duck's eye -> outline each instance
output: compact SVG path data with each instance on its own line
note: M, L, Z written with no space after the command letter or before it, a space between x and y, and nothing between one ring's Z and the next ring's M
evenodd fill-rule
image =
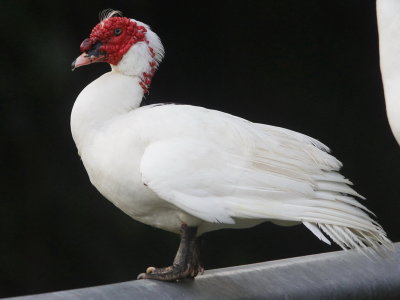
M117 36L119 36L121 34L122 30L120 28L116 28L114 31L114 35Z

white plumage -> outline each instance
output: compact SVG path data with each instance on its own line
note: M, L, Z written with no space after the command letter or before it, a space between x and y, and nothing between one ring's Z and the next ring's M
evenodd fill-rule
M394 135L398 143L400 144L400 1L396 0L377 0L377 14L379 37L380 63L383 84L385 96L386 108L389 122Z
M112 70L91 83L81 92L76 101L71 116L72 133L83 162L92 183L105 197L133 218L147 224L177 233L183 223L199 228L199 234L226 227L248 227L267 221L282 225L293 225L302 223L322 241L330 243L326 236L343 248L363 248L367 245L379 251L381 244L390 249L391 244L380 225L370 218L365 207L353 198L361 196L350 187L351 183L338 172L342 164L328 153L329 149L317 140L296 132L277 127L254 123L222 112L189 105L153 105L140 107L144 91L140 84L151 60L151 46L157 64L163 57L163 48L157 36L147 27L147 41L134 44L116 65L112 65Z

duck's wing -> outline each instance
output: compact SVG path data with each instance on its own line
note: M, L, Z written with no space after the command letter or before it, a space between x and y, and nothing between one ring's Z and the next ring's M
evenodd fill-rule
M143 182L163 199L175 205L189 214L208 222L233 224L236 218L247 219L258 219L301 222L323 241L328 242L322 231L343 248L357 248L368 246L390 245L382 228L367 214L368 210L353 197L362 197L350 187L351 182L338 173L341 163L327 152L327 147L313 139L301 134L281 128L251 123L239 118L231 118L222 113L220 117L227 118L228 122L220 122L227 128L215 132L225 131L227 135L221 135L218 143L215 138L206 139L193 136L167 138L151 143L144 152L141 163L141 170Z

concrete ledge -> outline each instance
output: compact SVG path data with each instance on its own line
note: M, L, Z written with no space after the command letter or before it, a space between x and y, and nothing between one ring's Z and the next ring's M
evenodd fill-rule
M400 299L400 243L396 243L393 257L377 260L372 260L354 251L341 251L274 261L207 271L195 279L177 283L158 282L149 280L133 281L87 288L21 297L9 298L15 300L105 300L160 299Z

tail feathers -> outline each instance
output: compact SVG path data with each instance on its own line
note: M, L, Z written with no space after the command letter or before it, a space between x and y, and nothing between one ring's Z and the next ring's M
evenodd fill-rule
M304 225L316 236L321 240L326 243L330 245L331 245L331 242L328 240L317 226L317 225L314 224L309 222L303 222Z
M370 257L374 257L377 255L384 256L393 251L393 243L386 237L386 233L384 231L379 225L375 226L375 230L361 230L339 225L304 222L302 223L321 240L330 245L330 241L325 236L323 232L334 242L340 246L343 250L356 249L362 253Z
M391 241L387 238L384 230L377 222L369 216L365 207L351 197L339 194L335 195L331 193L332 199L329 197L324 197L317 199L274 199L271 193L268 201L252 200L241 197L235 198L229 200L229 207L233 216L237 218L263 219L302 222L314 235L327 244L331 244L332 241L344 249L357 249L361 252L371 257L378 255L385 256L393 249ZM323 195L323 192L318 192L318 195Z

